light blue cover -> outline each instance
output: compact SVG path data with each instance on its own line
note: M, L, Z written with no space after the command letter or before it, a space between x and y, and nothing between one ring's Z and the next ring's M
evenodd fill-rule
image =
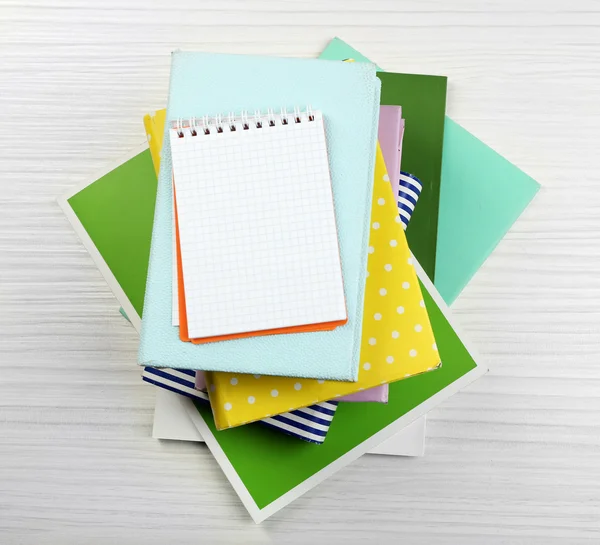
M450 306L537 193L539 186L537 182L447 116L445 122L435 272L434 284L445 302ZM351 58L358 62L372 62L339 38L333 38L320 57L336 61Z
M171 325L172 245L172 165L168 133L164 138L143 317L139 361L143 365L177 368L291 376L350 381L357 381L361 335L364 289L380 92L380 84L373 64L333 62L322 60L175 52L172 61L167 121L233 112L288 108L310 106L324 115L348 315L348 323L334 331L266 336L199 345L179 341L179 330ZM302 191L301 186L289 191Z

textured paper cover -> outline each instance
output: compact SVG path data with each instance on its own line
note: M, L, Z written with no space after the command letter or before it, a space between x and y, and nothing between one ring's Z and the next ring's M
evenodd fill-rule
M357 380L364 290L364 280L376 135L380 85L373 66L360 63L339 63L310 59L290 59L176 52L173 57L170 94L167 120L233 110L265 111L283 104L290 110L296 105L308 104L323 111L327 119L327 137L349 322L334 331L243 339L207 345L193 345L179 341L177 330L171 325L172 249L172 199L170 150L168 139L164 139L139 356L139 364L203 370L216 370L353 381ZM243 86L230 84L234 75L236 80L245 82Z

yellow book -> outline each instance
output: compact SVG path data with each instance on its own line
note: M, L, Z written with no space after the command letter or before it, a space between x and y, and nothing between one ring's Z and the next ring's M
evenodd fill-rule
M359 377L357 383L216 372L206 373L210 399L217 429L226 429L352 393L435 369L440 365L440 359L414 267L381 151L378 145L373 193L368 270L365 294Z
M151 154L157 176L159 172L163 138L166 119L166 109L156 111L154 114L148 114L144 116L144 125Z

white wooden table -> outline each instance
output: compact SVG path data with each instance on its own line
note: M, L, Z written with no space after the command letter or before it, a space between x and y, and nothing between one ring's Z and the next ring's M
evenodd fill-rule
M287 2L264 0L104 0L95 7L89 0L28 1L0 0L0 543L62 544L67 543L436 543L481 544L514 543L600 543L600 10L596 0L393 1L333 0ZM170 51L176 48L315 57L333 35L342 37L389 70L444 74L449 77L448 114L543 183L543 190L455 305L455 311L492 370L489 374L430 414L426 455L422 460L366 456L260 526L254 526L204 445L152 441L153 388L141 382L136 364L137 334L117 313L117 303L56 204L54 198L144 139L141 115L166 103Z

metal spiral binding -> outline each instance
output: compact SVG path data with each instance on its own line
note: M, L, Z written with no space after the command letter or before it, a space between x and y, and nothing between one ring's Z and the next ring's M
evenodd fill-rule
M171 128L176 131L179 137L217 134L227 132L234 132L241 130L262 129L266 127L273 127L279 124L284 126L293 123L314 122L315 114L310 105L303 111L296 106L292 114L288 114L286 108L282 107L278 115L270 108L264 114L257 110L250 116L246 110L237 115L231 112L224 116L220 114L213 117L209 116L204 116L200 118L192 117L188 119L179 118L171 123Z

